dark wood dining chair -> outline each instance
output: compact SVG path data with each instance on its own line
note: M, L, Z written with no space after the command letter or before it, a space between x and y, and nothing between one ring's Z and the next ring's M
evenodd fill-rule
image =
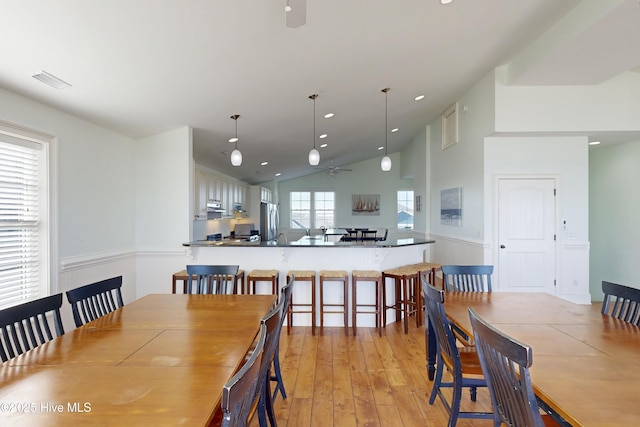
M259 422L260 427L266 427L270 424L273 427L277 426L273 404L271 390L271 369L275 355L276 348L279 346L279 341L281 326L281 319L284 315L283 310L285 301L281 299L277 306L272 308L268 314L261 320L261 324L266 327L266 334L265 345L261 361L259 386L261 391L257 409ZM269 424L267 424L267 418L268 416Z
M121 292L122 282L122 275L73 289L66 292L67 298L71 306L76 327L79 327L104 315L111 312L124 305Z
M479 358L492 401L494 426L499 427L504 423L509 426L526 426L533 427L554 426L558 425L549 415L542 416L533 389L529 369L532 365L532 348L525 344L505 334L480 317L471 306L469 312Z
M289 313L292 295L292 288L295 281L295 275L292 274L289 278L289 280L286 285L281 288L281 300L283 301L282 312L278 334L278 338L276 340L273 362L273 367L274 371L270 379L275 385L272 397L274 401L279 391L285 400L287 396L285 390L280 367L279 340L285 318L290 322L292 317Z
M634 325L640 325L640 289L630 287L606 281L602 281L602 290L604 294L604 298L602 304L601 313Z
M187 293L192 294L233 294L237 293L235 278L239 268L239 265L187 265L186 269L188 277L187 288Z
M261 361L263 356L266 337L266 326L262 325L257 343L253 352L241 368L223 387L221 403L222 413L222 427L244 427L248 425L250 416L257 406L261 395L260 384L260 373Z
M60 308L62 304L62 294L60 293L0 310L0 358L4 362L64 334L64 330L60 314ZM55 335L53 334L47 316L52 314L52 320L55 330Z
M476 388L487 386L475 347L463 347L459 349L456 344L456 339L452 331L450 323L446 315L444 304L445 292L434 287L427 282L423 280L423 294L429 322L432 326L435 334L437 350L436 372L434 378L432 391L428 403L432 405L438 396L449 413L449 426L452 427L456 425L458 418L489 419L494 418L492 413L476 411L461 411L460 407L463 388L469 388L471 392L471 400L476 401ZM443 373L446 368L452 376L452 381L448 382L443 381ZM446 388L452 389L452 396L450 402L442 391Z
M471 292L492 292L491 279L494 269L493 265L443 265L442 268L443 277L446 291Z

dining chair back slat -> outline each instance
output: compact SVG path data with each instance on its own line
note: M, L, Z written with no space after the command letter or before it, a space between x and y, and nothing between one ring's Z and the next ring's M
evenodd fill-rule
M122 275L73 289L66 292L67 298L71 305L75 324L78 327L105 315L124 305L121 292L122 282Z
M62 302L62 294L60 293L0 310L0 358L4 362L64 334L64 328L61 320L60 309ZM55 335L53 334L47 317L50 312L53 316L52 320L55 328Z
M532 364L532 348L525 344L503 333L478 316L477 312L470 307L469 312L478 354L486 381L489 389L494 412L494 425L498 426L504 423L510 426L522 426L541 427L545 425L542 418L532 386L529 370Z
M443 265L442 268L443 277L446 291L473 292L492 292L491 277L493 273L494 265Z
M605 281L602 281L602 289L604 296L601 311L604 314L634 325L640 325L640 289L630 287Z
M261 325L259 337L255 349L249 358L242 367L226 384L223 388L221 404L223 414L222 427L244 427L248 425L248 420L252 410L260 399L260 374L261 360L263 356L266 337L266 325Z
M275 355L276 348L279 344L279 340L281 327L281 319L284 314L283 310L285 302L282 298L277 306L272 308L268 314L260 321L266 328L266 333L265 346L261 363L259 384L261 392L258 408L259 425L262 427L267 427L267 416L271 426L276 426L276 420L272 400L271 389L270 385L271 379L271 368Z
M237 292L236 285L236 277L239 267L238 265L187 265L186 269L188 278L187 289L187 293L192 294L234 294Z

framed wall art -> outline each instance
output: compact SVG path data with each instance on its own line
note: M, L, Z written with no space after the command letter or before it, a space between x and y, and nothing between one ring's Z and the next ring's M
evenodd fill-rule
M352 215L380 215L380 194L352 194Z
M462 187L457 187L455 188L441 190L441 224L456 226L461 226L462 218Z

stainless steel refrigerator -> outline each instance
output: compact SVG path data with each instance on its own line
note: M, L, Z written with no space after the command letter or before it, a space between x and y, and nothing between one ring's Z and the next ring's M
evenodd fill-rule
M279 218L277 205L274 203L269 203L261 202L260 209L260 233L262 241L275 241L278 237L278 232Z

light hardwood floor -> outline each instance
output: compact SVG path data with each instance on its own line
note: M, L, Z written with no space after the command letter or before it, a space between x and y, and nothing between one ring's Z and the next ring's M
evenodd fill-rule
M293 327L289 336L283 326L280 351L283 377L288 399L277 396L274 406L279 427L298 427L315 426L330 427L361 426L402 427L425 426L447 426L448 414L438 398L433 406L428 403L432 382L427 379L424 334L424 328L411 327L409 334L404 335L400 323L387 325L380 338L374 328L358 328L358 335L354 337L351 329L346 337L343 328L318 328L314 337L309 327ZM471 402L467 390L463 390L463 408L484 411L490 411L490 398L486 389L479 389L477 402ZM492 426L492 421L460 419L456 426ZM259 425L255 418L251 425Z

